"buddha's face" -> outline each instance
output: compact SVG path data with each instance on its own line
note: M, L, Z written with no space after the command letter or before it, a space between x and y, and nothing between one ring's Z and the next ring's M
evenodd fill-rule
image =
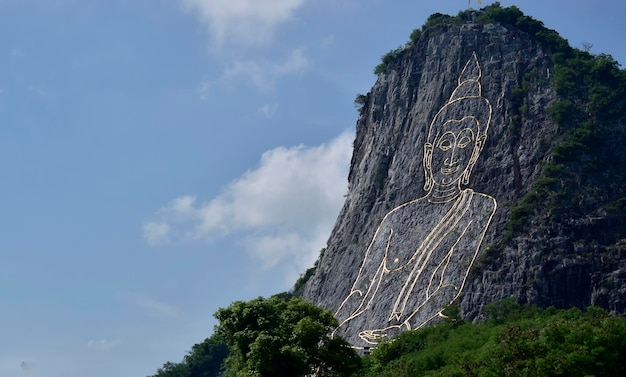
M432 143L432 150L431 169L433 181L439 185L446 186L458 183L466 170L471 169L480 150L477 140L479 130L477 122L474 117L466 117L460 120L447 120L438 125L439 127L437 134Z

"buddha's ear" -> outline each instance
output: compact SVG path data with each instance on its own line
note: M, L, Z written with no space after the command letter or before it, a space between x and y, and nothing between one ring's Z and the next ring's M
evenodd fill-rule
M475 145L470 158L466 169L462 176L461 183L465 185L469 184L469 178L476 162L477 162L479 156L484 146L486 138L486 135L480 135L476 140Z
M426 170L430 170L432 165L433 145L432 143L426 142L424 145L424 152L423 161L424 169Z
M430 166L433 162L433 144L425 141L424 146L424 168L426 165Z
M481 152L484 147L487 136L485 135L480 135L476 140L474 148L471 155L469 164L473 166L476 162Z
M478 137L476 141L476 145L480 147L480 151L484 147L487 136L488 135L484 134Z
M423 162L425 178L424 189L427 192L431 190L433 186L432 171L432 164L433 144L428 142L424 143L424 151Z

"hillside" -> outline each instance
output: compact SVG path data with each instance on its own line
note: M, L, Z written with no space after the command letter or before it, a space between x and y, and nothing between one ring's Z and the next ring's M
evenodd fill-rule
M374 347L378 339L436 322L442 310L450 304L458 305L462 319L477 320L485 304L513 296L521 303L560 308L598 306L619 314L626 308L626 165L620 162L626 158L626 97L626 74L609 55L594 55L570 47L564 39L515 7L501 8L497 3L479 12L465 11L455 17L433 14L422 29L415 30L406 46L389 52L375 70L379 77L369 93L356 97L361 106L350 171L348 196L315 272L303 287L303 297L336 313L341 326L337 333L359 347Z
M541 376L623 375L626 342L626 163L626 73L609 55L595 55L570 47L567 41L515 7L501 8L497 3L480 11L462 11L456 16L433 14L422 28L414 30L406 46L388 52L374 70L379 77L370 91L355 98L360 108L346 200L327 245L316 264L302 275L292 292L230 305L214 314L220 323L211 337L193 347L181 363L165 363L153 377L184 377L229 375L275 375L289 363L275 363L306 340L314 351L329 342L327 328L332 328L333 341L346 341L370 357L355 358L333 351L318 360L317 375L388 376L474 376L478 375ZM304 329L320 329L320 318L332 319L333 312L338 322L317 332L325 341L310 337ZM266 374L248 366L255 357L276 369ZM338 359L357 371L343 374L327 364ZM284 307L297 306L299 315L312 311L305 321L297 321ZM328 310L300 309L306 303L294 294ZM297 355L305 359L319 354L298 348Z

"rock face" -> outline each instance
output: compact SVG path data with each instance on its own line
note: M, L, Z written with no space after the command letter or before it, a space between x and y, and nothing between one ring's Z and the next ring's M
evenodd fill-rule
M380 75L360 112L350 172L348 196L314 275L306 282L303 297L335 312L340 322L338 333L357 346L374 346L379 338L433 323L448 304L455 303L464 319L479 319L483 305L513 295L522 303L562 307L598 305L620 313L626 308L626 241L623 220L610 219L603 209L605 204L626 196L626 182L621 174L609 194L587 203L585 212L575 211L543 214L532 217L530 224L511 234L509 227L512 209L531 191L564 131L547 113L548 107L560 98L550 82L553 67L551 57L534 37L516 28L492 24L442 25L425 31L420 38L400 53L393 66ZM615 146L626 140L623 117L614 126ZM621 230L621 237L599 238L593 235L606 226ZM521 95L515 92L526 79L531 84Z

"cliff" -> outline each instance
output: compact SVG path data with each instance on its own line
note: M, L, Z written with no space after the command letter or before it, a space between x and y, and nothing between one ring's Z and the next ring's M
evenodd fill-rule
M336 313L341 324L338 333L357 346L374 346L380 338L411 328L418 328L434 322L450 304L458 306L461 318L476 320L487 303L514 296L519 302L561 308L596 305L621 314L626 308L626 163L626 125L624 92L626 76L608 56L595 57L569 47L556 33L514 9L513 16L466 23L445 19L416 33L406 48L392 52L383 61L376 83L362 100L349 176L349 192L315 273L304 286L303 297ZM502 8L491 8L486 14L502 16ZM576 68L577 59L589 65L589 69Z

